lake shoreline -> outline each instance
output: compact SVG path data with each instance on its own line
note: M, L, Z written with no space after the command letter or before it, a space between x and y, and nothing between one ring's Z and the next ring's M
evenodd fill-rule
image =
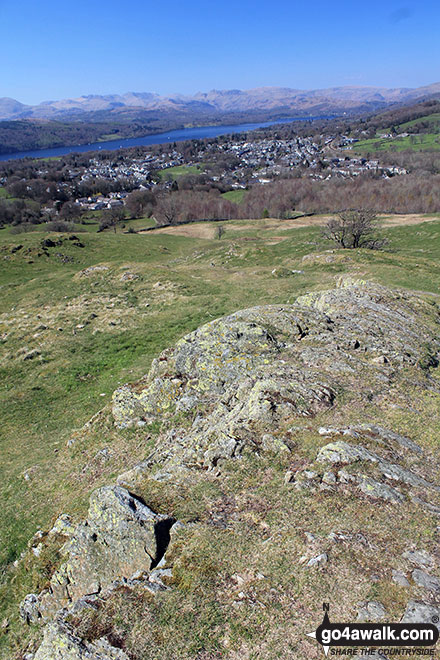
M311 117L295 117L269 121L226 125L214 125L179 129L158 133L151 133L140 137L119 139L79 145L73 145L31 150L0 154L0 161L14 160L28 158L52 158L75 153L83 153L95 151L110 151L140 146L149 146L157 144L165 144L171 142L180 142L195 139L206 139L218 137L222 135L241 133L271 126L302 121L311 121L331 118L328 116L315 116Z

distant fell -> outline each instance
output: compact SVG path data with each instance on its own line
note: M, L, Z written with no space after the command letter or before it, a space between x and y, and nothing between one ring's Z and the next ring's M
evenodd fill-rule
M279 87L263 87L247 90L214 90L188 95L177 94L165 96L149 92L130 92L123 94L95 95L87 95L76 98L42 102L37 105L25 105L13 99L0 97L0 120L29 119L82 119L85 115L90 121L90 114L100 113L100 118L116 118L130 110L141 116L145 112L164 111L178 115L205 114L210 116L220 113L231 113L255 111L289 111L293 113L340 112L352 112L370 109L374 110L384 108L393 103L405 103L440 94L440 82L426 86L417 88L391 88L350 86L311 90L302 90Z

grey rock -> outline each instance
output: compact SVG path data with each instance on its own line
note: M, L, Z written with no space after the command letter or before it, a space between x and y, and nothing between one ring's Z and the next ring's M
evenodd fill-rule
M19 609L21 619L27 623L38 623L41 618L41 615L39 609L39 600L37 595L31 593L27 594L20 604Z
M328 561L328 557L327 553L321 553L321 554L311 559L307 562L306 566L310 568L321 568L326 565Z
M437 487L412 471L402 467L385 459L361 445L352 445L340 440L329 444L321 448L317 456L317 462L324 463L348 465L362 461L370 462L380 471L385 478L411 486L416 487L430 488L437 491Z
M433 556L423 550L408 550L403 553L402 556L409 561L414 564L422 568L426 568L431 569L435 566L436 562Z
M106 639L102 639L91 642L83 641L75 634L71 628L66 625L58 622L48 624L45 629L43 642L34 656L34 660L129 660L125 652L112 646Z
M351 483L352 482L356 481L356 477L345 470L341 468L338 472L338 481L343 484Z
M415 569L412 573L412 578L417 585L423 587L432 592L439 594L440 592L440 580L436 577L430 575L420 569Z
M317 462L336 464L343 464L348 465L360 461L369 461L374 463L378 463L380 459L377 455L360 445L351 445L343 441L335 441L337 442L330 443L321 448L316 458Z
M411 585L410 584L405 575L406 574L401 571L397 570L393 570L392 573L392 578L395 583L401 586L405 587L409 587Z
M373 622L382 620L387 617L387 612L383 604L377 601L370 601L365 603L364 603L358 612L357 621L362 622Z
M34 349L28 352L23 356L23 360L25 361L32 360L41 355L41 351L37 349Z
M49 593L42 595L40 599L40 612L44 619L50 618L59 608L68 606L84 596L105 591L118 579L129 579L139 571L149 572L162 557L170 538L170 529L175 521L171 518L154 513L141 501L120 486L99 488L91 494L87 520L77 526L74 532L62 548L66 560L52 576Z
M422 454L422 450L419 445L408 438L391 430L372 424L361 424L350 428L354 431L372 438L381 443L390 444L394 443L417 454Z
M67 514L61 514L57 519L54 524L52 528L49 532L49 534L58 534L69 537L72 535L76 527L73 525L71 517Z
M404 623L431 623L436 620L436 625L440 632L440 607L436 606L420 601L410 600L408 604L405 612L401 620Z
M139 279L139 275L134 273L129 272L125 272L120 276L120 280L124 282L129 281L133 281Z
M359 477L358 485L359 483L359 489L366 495L370 497L379 499L390 502L395 504L399 504L405 500L404 496L400 493L397 489L377 481L369 477L363 475Z
M366 352L351 346L354 333L360 346L367 346L372 353L386 356L396 369L407 365L417 365L423 353L423 342L440 350L439 332L434 326L435 312L429 304L406 292L396 292L368 282L345 280L334 290L303 296L294 304L254 307L208 323L183 338L153 361L150 372L136 384L119 388L113 396L113 414L116 426L124 428L143 420L152 421L159 419L166 424L176 412L196 408L201 411L178 441L165 432L161 437L156 461L167 465L166 471L173 474L173 462L204 468L214 467L222 460L239 456L245 447L258 451L264 450L263 437L269 434L274 437L285 422L292 424L292 417L310 417L333 406L339 390L352 389L352 378L368 368L370 389L386 392L389 387L388 365L373 365ZM371 425L358 431L350 427L341 433L355 439L361 432L380 441L416 449L406 438ZM421 477L399 467L395 468L382 459L379 466L389 473L389 478L424 487L427 482ZM363 460L358 451L351 460ZM364 387L362 379L357 378L360 389ZM375 461L370 451L366 460ZM277 449L284 450L281 442Z
M334 485L336 482L336 476L333 471L328 471L323 475L322 480L325 484Z

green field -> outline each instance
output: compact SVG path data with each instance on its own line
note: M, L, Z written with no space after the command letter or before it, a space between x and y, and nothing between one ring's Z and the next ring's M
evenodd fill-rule
M158 176L163 180L170 178L174 180L178 179L180 176L189 175L193 175L200 174L203 170L203 165L186 165L176 166L164 169L158 172Z
M23 637L37 635L36 630L24 631L17 615L17 604L26 593L41 588L47 578L43 568L22 567L17 574L11 567L37 529L46 529L60 512L67 511L77 517L84 515L90 489L111 482L125 467L145 458L149 444L138 431L119 436L107 418L111 394L120 384L138 379L147 372L153 358L183 335L209 320L250 306L290 302L308 291L332 287L340 274L349 273L390 285L417 289L435 300L440 294L440 220L385 230L391 244L385 252L335 250L327 260L329 247L318 227L286 228L281 220L277 226L261 221L224 222L226 232L221 241L168 234L81 233L82 248L63 234L60 245L43 253L40 242L47 235L39 231L15 236L0 232L0 336L1 348L0 375L1 458L0 463L0 526L4 613L10 623L8 635L0 633L0 647L9 659L7 648L23 645ZM200 563L207 556L214 576L218 563L232 561L226 556L210 557L220 551L216 543L216 528L212 528L212 538L197 538L198 546L190 548ZM240 465L234 465L228 478L228 495L247 488L256 500L264 495L251 472L242 476ZM221 614L211 602L204 612L198 637L193 637L194 653L208 643L213 619L221 625ZM103 407L106 411L95 433L83 434L82 426ZM277 515L278 481L271 481L271 466L267 466L268 496ZM259 635L270 624L255 617L249 625L249 636ZM272 567L277 580L291 574L280 556ZM194 621L188 613L180 642L191 638ZM241 552L252 552L253 530L243 536ZM246 639L245 623L238 616L234 636ZM179 513L192 511L193 503L176 500ZM110 447L110 459L102 463L97 459L99 451ZM173 614L165 610L162 616L165 631ZM236 541L232 535L226 551L234 555ZM208 496L208 490L199 493L200 507ZM181 608L176 595L168 607ZM177 176L190 168L172 168ZM151 498L166 497L160 488ZM187 598L200 598L196 589ZM201 577L210 582L209 571ZM67 446L72 437L78 441Z
M246 191L241 189L242 190L235 190L227 192L222 194L222 197L236 204L238 204L242 203L246 193Z
M6 189L4 187L0 187L0 199L6 199L10 198L10 196Z
M414 151L427 150L436 150L440 149L440 134L419 134L404 137L386 138L374 138L357 142L353 146L353 151L361 153L369 152L392 151L399 151L410 150Z

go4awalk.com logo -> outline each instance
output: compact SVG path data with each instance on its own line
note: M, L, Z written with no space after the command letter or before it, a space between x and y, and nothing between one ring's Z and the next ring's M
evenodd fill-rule
M376 652L371 649L380 649L383 657L411 657L434 656L433 648L439 638L439 630L433 622L416 623L331 623L329 617L329 604L323 603L324 617L323 621L315 632L308 633L308 636L313 638L322 645L325 655L344 656L368 656Z

